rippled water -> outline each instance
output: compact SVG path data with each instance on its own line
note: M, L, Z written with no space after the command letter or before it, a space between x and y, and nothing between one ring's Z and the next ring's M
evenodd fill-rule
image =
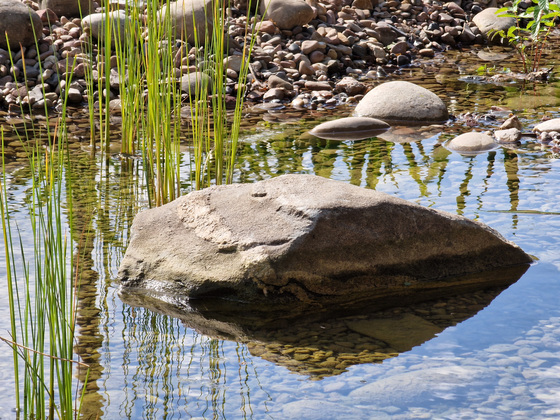
M138 205L130 197L145 195L134 180L141 174L137 164L113 158L104 163L77 149L70 168L78 181L73 190L76 226L92 226L91 242L81 249L87 271L81 291L77 351L92 368L85 406L85 418L174 419L184 418L323 419L402 419L423 418L468 419L560 418L560 207L560 159L530 136L524 137L519 145L468 158L448 151L443 144L455 134L471 130L461 121L441 127L396 130L388 136L353 142L323 141L305 134L319 120L333 119L332 111L266 113L266 123L261 114L254 116L254 126L242 140L237 181L251 182L285 173L311 173L386 192L424 205L482 220L538 259L516 283L502 291L467 295L408 308L386 310L374 320L399 331L380 340L360 332L360 322L374 322L364 316L297 326L282 336L282 330L258 334L259 340L235 341L197 332L188 316L179 319L123 303L117 294L116 271L125 249L132 217L147 204L142 199ZM556 107L559 95L557 82L539 86L468 84L457 81L458 73L472 71L475 67L467 57L450 55L424 70L414 69L400 77L417 80L446 98L454 115L470 111L485 113L494 105L506 106L520 116L526 132L544 116L559 117ZM31 248L26 212L21 204L29 191L29 175L25 168L10 172L10 196L26 249ZM6 347L0 354L0 418L13 418L11 355ZM8 329L6 284L0 284L0 331ZM425 332L417 341L399 342L395 336L401 331ZM495 128L506 115L498 115L496 122L481 123L482 127ZM3 256L0 260L0 277L5 278ZM406 320L405 325L390 324L392 319ZM336 111L341 114L352 112L350 108Z

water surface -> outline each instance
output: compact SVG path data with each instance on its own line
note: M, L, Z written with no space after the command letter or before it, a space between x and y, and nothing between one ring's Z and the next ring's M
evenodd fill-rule
M75 205L73 238L83 261L76 352L92 367L83 418L176 419L200 418L305 419L361 419L466 418L495 419L554 418L560 416L560 215L557 198L560 194L560 160L551 150L528 135L517 145L474 156L461 156L444 148L445 141L472 128L462 120L438 127L393 130L393 136L351 142L320 140L305 133L318 122L350 114L351 107L330 111L278 111L255 115L240 145L240 157L235 179L239 182L252 182L286 173L310 173L385 192L423 205L455 213L487 223L538 260L516 283L504 290L491 290L411 307L390 309L372 318L386 326L424 332L416 341L404 343L389 334L374 340L360 328L372 315L306 324L304 319L288 333L276 332L239 341L193 329L185 315L182 320L122 302L114 279L127 244L132 218L147 205L139 161L93 158L85 146L77 144L70 168L75 180L72 193ZM559 87L555 80L547 84L468 84L457 80L461 73L473 72L477 66L469 56L450 54L423 69L408 69L399 77L420 82L443 97L455 116L469 111L484 115L493 106L504 106L519 116L527 132L544 117L558 117ZM24 166L8 173L12 216L22 230L24 248L32 249L24 201L30 194L29 170ZM7 347L0 354L0 418L13 418L11 355ZM0 330L6 335L8 320L6 284L0 284ZM487 122L480 122L474 129L493 129L505 119L507 112ZM5 278L5 262L0 255L0 277ZM395 327L390 319L401 320L401 326ZM81 232L92 232L80 241Z

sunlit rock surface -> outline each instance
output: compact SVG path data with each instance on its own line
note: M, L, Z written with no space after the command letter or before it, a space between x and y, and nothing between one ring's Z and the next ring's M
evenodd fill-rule
M313 9L303 0L265 0L260 3L260 12L266 16L264 17L274 22L278 28L283 29L290 30L296 26L308 24L314 17Z
M390 128L390 125L383 121L374 118L360 117L348 117L337 119L322 123L312 129L309 133L320 138L338 140L358 140L373 137L385 132Z
M179 0L169 3L168 5L164 4L157 13L157 17L160 24L165 26L167 12L170 15L172 28L176 37L183 39L192 44L204 44L207 33L211 37L213 26L213 0Z
M9 48L15 50L21 45L24 46L34 45L36 41L36 36L40 38L43 27L41 20L38 14L26 5L16 0L0 0L0 48Z
M501 16L506 13L496 13L499 9L496 7L489 7L474 16L473 21L483 34L492 39L495 37L500 38L495 32L498 31L503 31L507 33L509 28L516 25L515 19L511 17L507 17Z
M534 127L533 131L538 133L543 132L549 132L553 131L560 132L560 118L555 118L540 123L538 124Z
M365 95L356 107L355 112L355 116L377 118L388 122L395 121L409 123L434 122L441 122L447 120L448 116L448 112L446 107L442 100L434 93L425 88L410 82L402 81L393 81L379 85Z
M487 152L496 149L498 146L493 137L486 133L473 131L459 135L447 143L446 146L451 150L464 154L477 154Z
M477 287L477 280L444 280L453 276L531 262L531 257L486 225L455 215L420 206L386 194L311 175L286 175L257 183L213 187L189 194L167 205L140 213L133 223L131 241L119 271L122 287L146 289L169 294L194 298L217 297L251 303L260 302L283 304L292 302L317 303L339 303L360 300L420 295L424 291L449 288L459 290L467 286Z

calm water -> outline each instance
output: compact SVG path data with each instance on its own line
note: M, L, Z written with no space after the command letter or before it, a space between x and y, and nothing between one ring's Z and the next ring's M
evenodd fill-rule
M250 418L255 419L402 419L425 418L460 419L560 418L560 298L560 159L531 137L524 137L517 148L503 148L470 158L450 152L442 145L455 134L471 130L462 121L439 127L400 130L378 138L352 142L322 141L305 134L317 121L333 118L332 111L289 113L281 112L255 115L256 124L242 140L237 180L251 182L285 173L311 173L381 191L425 205L483 221L539 259L517 282L507 288L383 312L379 314L292 326L284 330L248 332L243 340L227 339L217 331L197 332L198 320L183 314L171 317L152 310L123 303L114 280L127 243L130 225L135 214L147 205L144 192L134 180L142 173L136 162L123 162L115 157L103 162L78 149L70 167L76 180L73 191L76 230L93 232L79 247L85 268L80 293L77 352L92 367L84 411L85 418L128 419ZM472 73L476 66L470 58L452 55L426 69L406 71L401 78L422 79L422 84L444 97L454 115L470 111L486 114L492 105L506 106L520 116L526 132L544 116L557 117L560 94L558 81L540 86L469 84L457 81L458 72ZM10 171L10 198L26 249L32 248L24 201L29 195L29 174L26 168ZM5 345L0 354L0 418L13 418L11 354ZM0 335L7 336L8 318L6 284L0 283ZM385 334L372 338L361 326L373 325ZM480 123L489 128L497 127L508 114L498 114L496 122ZM0 255L0 278L5 278L5 262ZM352 109L341 109L341 116Z

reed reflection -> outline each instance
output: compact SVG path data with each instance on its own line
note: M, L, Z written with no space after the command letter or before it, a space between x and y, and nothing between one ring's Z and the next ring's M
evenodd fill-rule
M67 161L66 182L71 192L72 206L71 234L74 242L77 265L76 275L79 281L77 315L77 326L75 352L89 367L89 371L83 368L78 369L78 379L85 384L84 410L81 418L88 419L101 417L107 401L103 394L100 382L104 376L105 367L102 361L107 356L103 347L106 343L109 318L107 311L107 303L109 283L104 280L112 277L111 270L115 270L125 248L132 219L138 210L132 203L138 203L139 190L137 169L133 160L119 161L108 156L101 156L98 160L90 153L75 154Z
M179 296L155 295L141 291L121 290L119 295L123 301L132 306L145 308L181 320L187 327L204 334L205 340L219 340L220 345L224 346L223 340L246 343L248 349L252 355L285 367L291 371L318 379L328 376L339 375L352 365L367 363L380 363L427 341L446 328L470 317L486 306L506 287L517 280L528 267L516 267L469 275L466 284L486 284L487 289L469 292L469 287L462 289L460 296L442 297L447 293L442 289L434 289L430 296L434 300L417 303L418 296L400 296L394 299L387 298L359 304L353 303L342 305L336 308L310 308L296 305L282 308L264 307L246 307L240 302L233 304L220 299L188 300ZM213 383L219 381L222 373L219 369L222 352L207 344L203 348L208 353L211 371L210 376L203 370L204 364L200 364L202 380L208 375ZM211 387L212 399L221 395ZM249 402L249 387L246 394Z
M237 418L254 418L255 411L250 394L261 387L257 384L258 374L251 361L246 346L239 343L226 343L221 339L205 335L184 327L178 319L131 306L125 306L122 313L124 326L123 337L125 348L122 361L124 385L121 395L117 396L120 402L120 415L124 418L142 419L192 417L215 418L227 418L231 412Z

